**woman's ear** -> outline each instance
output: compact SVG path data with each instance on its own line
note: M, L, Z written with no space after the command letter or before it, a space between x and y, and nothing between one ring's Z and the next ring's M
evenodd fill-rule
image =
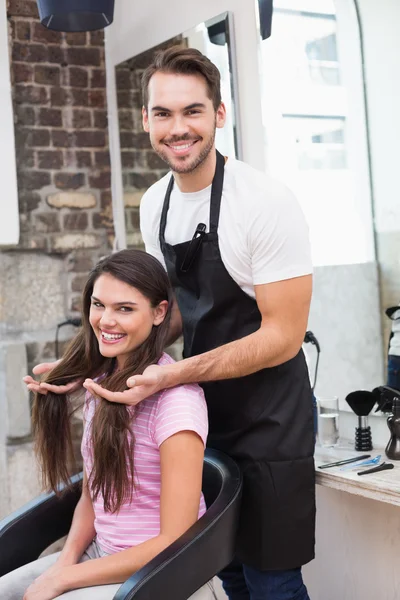
M164 299L154 310L154 316L153 325L157 326L161 324L163 322L167 312L168 308L168 301Z

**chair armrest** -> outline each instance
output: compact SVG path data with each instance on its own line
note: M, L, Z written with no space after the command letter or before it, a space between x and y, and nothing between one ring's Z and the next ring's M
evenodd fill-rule
M113 600L152 600L159 598L166 600L186 600L207 582L231 562L234 557L241 496L242 480L240 470L234 462L230 460L229 469L229 482L222 490L213 504L206 512L187 532L126 581L119 589ZM226 470L226 457L224 459L225 465L218 462L218 452L208 451L208 460L215 460L215 464L222 471ZM221 476L227 476L227 471Z
M83 473L71 477L72 485L71 489L65 491L61 497L57 497L54 493L44 494L36 498L4 519L0 521L0 576L34 560L52 543L61 538L68 533L76 505L80 498Z

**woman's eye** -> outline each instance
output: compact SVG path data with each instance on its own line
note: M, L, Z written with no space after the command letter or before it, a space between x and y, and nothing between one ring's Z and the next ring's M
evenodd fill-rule
M126 307L122 306L124 307L120 307L120 310L123 312L132 312L132 308L130 307Z
M102 304L100 302L94 301L92 302L92 306L99 307L97 308L102 307Z

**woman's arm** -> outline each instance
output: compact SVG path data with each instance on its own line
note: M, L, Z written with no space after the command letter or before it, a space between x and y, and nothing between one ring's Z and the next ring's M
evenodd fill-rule
M94 519L95 517L92 502L88 488L86 472L84 472L81 497L75 509L73 518L70 530L62 551L57 561L56 565L75 565L81 557L83 553L95 536Z
M73 589L96 585L102 585L123 582L152 559L185 532L198 519L204 455L204 444L200 437L194 431L181 431L165 440L160 447L161 469L161 502L160 531L159 535L139 545L106 557L92 560L79 564L65 567L59 574L64 592Z

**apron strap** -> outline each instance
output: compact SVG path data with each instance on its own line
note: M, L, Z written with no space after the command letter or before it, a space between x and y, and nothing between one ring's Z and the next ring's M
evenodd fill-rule
M174 184L174 177L171 175L166 192L163 205L162 210L160 221L159 235L160 247L163 252L165 244L165 232L167 219L167 215L169 207L171 194Z
M216 169L212 184L210 206L210 233L217 234L219 219L224 178L225 158L218 150L216 152L217 156Z

